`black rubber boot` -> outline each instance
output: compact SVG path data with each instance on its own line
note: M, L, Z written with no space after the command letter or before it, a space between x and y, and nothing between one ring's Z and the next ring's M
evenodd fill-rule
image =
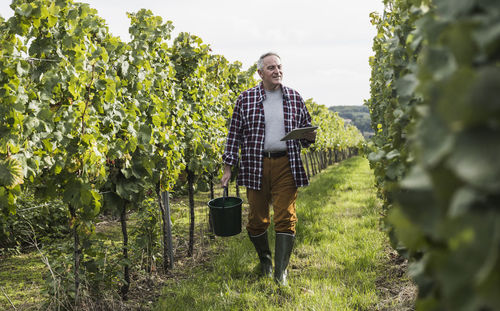
M249 234L250 239L254 245L258 255L260 262L260 271L262 276L267 276L272 277L272 259L271 252L269 246L267 231L257 236L253 236Z
M293 234L285 233L276 233L275 254L275 262L274 279L276 283L282 286L287 286L287 268L294 243L295 237Z

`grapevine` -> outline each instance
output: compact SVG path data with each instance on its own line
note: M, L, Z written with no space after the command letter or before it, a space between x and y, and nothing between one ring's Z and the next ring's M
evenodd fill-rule
M419 286L418 310L497 310L500 306L497 294L500 289L499 225L498 198L500 178L497 159L499 142L498 66L500 53L498 25L500 4L486 1L465 1L460 3L444 1L385 1L386 7L383 16L373 15L372 20L378 31L374 44L375 55L372 60L371 98L367 101L372 117L372 125L377 132L372 144L373 150L369 157L374 168L386 204L388 228L395 246L410 259L412 275Z

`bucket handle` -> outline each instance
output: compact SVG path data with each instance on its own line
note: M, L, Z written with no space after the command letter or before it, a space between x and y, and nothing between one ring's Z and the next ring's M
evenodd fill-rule
M222 207L225 208L225 201L228 196L228 186L224 186L223 197Z

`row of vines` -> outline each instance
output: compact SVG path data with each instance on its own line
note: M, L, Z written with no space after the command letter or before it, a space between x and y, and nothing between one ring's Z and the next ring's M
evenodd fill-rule
M373 45L375 56L369 60L372 68L371 97L367 102L376 134L372 141L369 159L375 171L380 192L385 201L387 228L394 244L402 254L410 259L410 273L418 285L419 291L417 310L500 310L500 165L498 160L500 152L500 2L483 0L384 0L385 9L382 15L372 14L372 23L378 30Z
M311 99L307 99L306 105L311 115L312 123L319 127L317 131L317 138L314 144L306 150L303 150L302 157L306 170L307 176L314 176L323 169L336 162L340 161L358 153L359 148L364 144L364 139L360 131L353 124L345 124L343 119L339 117L337 113L333 113L326 107L316 103Z
M14 0L11 5L16 14L7 20L0 18L0 235L2 242L15 240L15 228L21 225L16 215L19 210L48 210L46 214L64 211L65 217L51 219L51 224L35 223L41 234L55 226L67 227L67 235L58 241L43 240L59 245L48 259L51 268L47 291L52 298L51 306L78 306L84 297L93 297L97 302L103 294L118 287L122 299L126 299L130 284L130 270L134 265L129 254L127 217L132 213L143 215L145 233L159 222L171 223L164 203L181 179L187 181L190 199L190 239L188 255L193 254L194 204L192 199L196 180L212 180L221 175L221 156L233 103L240 92L258 83L253 78L256 66L243 71L239 62L231 63L221 55L215 55L199 37L183 32L171 40L173 25L147 10L129 14L131 42L125 43L110 33L104 20L89 5L66 0ZM361 144L363 137L352 127L345 127L338 115L327 112L327 108L308 101L314 120L320 127L316 149L340 152ZM110 246L95 238L96 225L104 212L119 216L123 238L115 267L110 264ZM158 204L162 213L160 219L151 216L151 207ZM164 268L169 267L164 255Z

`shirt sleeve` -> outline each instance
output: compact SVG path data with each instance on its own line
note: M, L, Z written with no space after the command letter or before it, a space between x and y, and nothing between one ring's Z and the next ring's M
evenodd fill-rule
M308 127L312 126L312 119L308 110L301 96L300 100L301 100L300 118L301 122L300 127ZM306 148L313 144L315 142L312 142L306 139L300 139L301 147Z
M225 149L222 158L223 162L228 165L233 166L238 163L238 156L239 148L241 143L242 135L242 118L241 107L242 97L240 96L235 104L228 132Z

